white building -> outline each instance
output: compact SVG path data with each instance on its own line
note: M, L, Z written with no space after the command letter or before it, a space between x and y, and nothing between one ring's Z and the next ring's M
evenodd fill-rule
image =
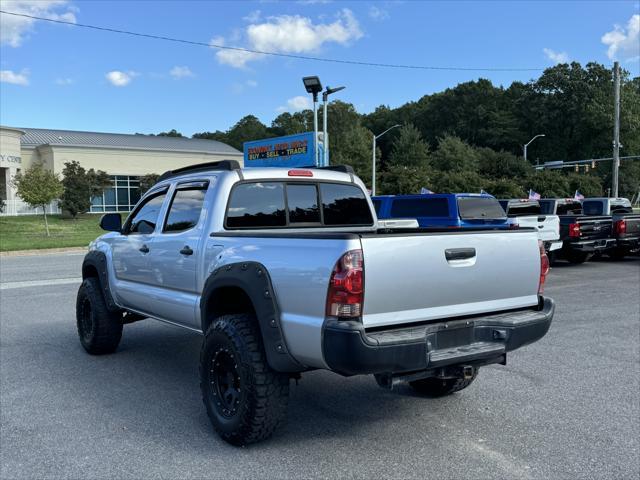
M0 200L5 201L5 214L35 213L17 197L12 181L17 172L27 169L35 163L42 163L47 169L60 174L64 167L64 163L75 160L86 169L105 170L113 179L113 186L106 191L101 198L93 198L91 211L129 211L139 198L138 180L140 176L152 173L160 174L165 171L193 164L229 159L236 160L242 164L243 156L241 152L230 146L217 141L174 137L104 133L47 129L19 128L0 126ZM51 211L55 212L58 206L52 205Z

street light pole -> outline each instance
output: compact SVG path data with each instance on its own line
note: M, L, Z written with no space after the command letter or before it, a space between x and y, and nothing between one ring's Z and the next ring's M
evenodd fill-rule
M313 110L314 132L314 162L316 166L321 166L321 162L318 156L318 128L317 107L318 93L322 91L322 86L320 80L317 76L309 76L307 77L303 77L303 83L307 92L313 94Z
M345 88L344 86L331 89L328 85L323 93L323 157L322 161L321 166L328 166L329 162L329 153L328 130L328 96Z
M619 157L620 141L620 68L618 62L614 62L614 112L614 128L613 151L612 191L613 197L618 197L619 181L619 173L620 159Z
M396 124L378 135L373 134L372 145L372 196L376 196L376 143L377 139L381 137L388 132L393 129L401 126L402 125Z
M539 134L537 135L536 135L527 143L523 146L523 154L525 162L527 161L527 147L535 140L540 137L544 137L547 135L543 134Z

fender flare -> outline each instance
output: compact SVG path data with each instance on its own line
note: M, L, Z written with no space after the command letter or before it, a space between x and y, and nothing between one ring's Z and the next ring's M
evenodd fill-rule
M207 321L207 307L212 294L219 288L239 288L248 296L252 303L257 319L262 337L268 363L273 370L280 372L300 372L306 369L291 356L287 347L282 330L279 309L274 289L267 269L261 264L257 262L242 262L225 265L213 271L206 281L200 303L201 322L202 332L206 333Z
M88 277L87 272L91 267L96 270L98 274L97 278L100 284L101 289L107 308L111 312L116 312L120 311L120 307L115 302L111 293L108 276L107 263L106 255L100 251L94 250L88 252L85 256L82 266L82 276L83 280Z

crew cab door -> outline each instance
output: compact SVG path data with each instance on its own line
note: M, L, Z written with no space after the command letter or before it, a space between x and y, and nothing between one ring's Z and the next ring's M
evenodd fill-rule
M149 194L136 208L123 227L123 234L112 240L112 252L113 266L116 279L116 294L123 306L138 310L147 311L147 305L144 285L151 284L151 272L149 266L149 254L153 246L154 233L161 213L168 189L165 187Z
M164 319L195 328L195 311L199 295L197 288L197 268L202 257L203 231L206 220L206 209L202 209L209 184L208 180L203 181L187 181L178 183L172 193L167 209L166 218L154 240L153 248L149 255L149 266L151 273L151 282L154 288L149 290L150 313Z

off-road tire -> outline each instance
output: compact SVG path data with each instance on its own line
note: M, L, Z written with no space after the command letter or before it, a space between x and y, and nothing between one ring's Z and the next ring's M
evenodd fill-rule
M440 379L432 377L409 382L409 385L418 393L424 396L431 397L442 397L462 390L466 388L474 381L478 374L478 368L474 368L474 372L471 378L467 379L462 378L446 379Z
M590 258L590 254L583 252L567 251L563 254L567 261L573 264L581 264L585 262Z
M209 418L214 428L221 438L231 444L239 446L257 442L269 438L283 422L286 414L289 391L289 375L277 372L271 369L267 362L261 335L255 317L249 314L228 314L215 319L207 330L202 346L200 360L200 383L203 401Z
M80 341L85 350L92 355L97 355L113 353L118 346L122 336L122 313L109 311L106 305L98 279L91 276L83 281L78 291L76 306L77 329Z

